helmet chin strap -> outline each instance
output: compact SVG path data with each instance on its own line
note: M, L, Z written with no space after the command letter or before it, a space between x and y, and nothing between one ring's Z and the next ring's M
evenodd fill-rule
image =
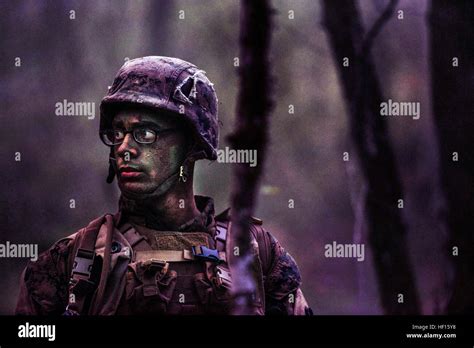
M133 193L123 190L122 193L126 198L136 200L146 200L151 198L160 196L169 190L176 182L178 180L186 182L188 173L188 165L192 162L207 157L204 150L199 151L195 151L192 149L188 154L177 171L169 176L161 182L155 190L151 192L147 193ZM112 183L115 175L118 171L115 157L113 156L113 152L112 147L109 158L109 171L107 179L107 183Z

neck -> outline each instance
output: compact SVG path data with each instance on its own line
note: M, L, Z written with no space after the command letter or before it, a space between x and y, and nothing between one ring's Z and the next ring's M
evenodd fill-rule
M160 226L167 229L174 230L200 214L195 202L193 188L192 177L190 177L186 183L181 182L177 182L167 191L163 194L155 197L148 198L145 200L132 200L121 197L125 204L124 210L133 217L134 215L142 217L144 216L146 220L158 221Z

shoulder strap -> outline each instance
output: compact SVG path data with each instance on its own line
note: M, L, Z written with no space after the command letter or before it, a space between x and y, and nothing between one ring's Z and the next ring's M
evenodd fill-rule
M263 222L259 219L251 216L250 227L250 231L252 234L258 245L258 250L264 275L268 274L272 263L272 247L270 238L262 226ZM220 220L216 220L216 249L220 251L225 251L228 232L231 226L229 209L215 217Z
M268 241L268 233L263 229L261 220L251 217L250 224L250 232L253 238L256 242L258 246L258 254L254 260L258 274L256 288L255 308L255 314L264 314L265 310L265 290L264 286L265 276L267 274L270 267L271 259L271 245ZM216 248L226 250L228 238L232 225L228 211L226 211L226 216L219 215L216 221ZM218 269L217 280L225 285L227 282L227 286L231 286L232 282L232 276L227 264L223 267L218 265Z
M73 250L73 254L75 255L71 269L71 278L70 276L68 303L64 315L78 315L84 312L86 302L90 302L90 296L97 287L96 283L92 278L92 271L95 260L95 245L101 227L105 219L105 215L94 220L85 228L79 231Z
M258 247L259 257L261 261L262 271L263 271L263 275L267 275L270 270L272 263L272 248L271 241L267 232L263 229L261 221L260 223L250 223L250 230L254 237L257 242Z

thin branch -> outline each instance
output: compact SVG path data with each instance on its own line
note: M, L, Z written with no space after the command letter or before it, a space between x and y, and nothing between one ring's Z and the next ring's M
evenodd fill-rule
M397 4L399 0L390 0L390 1L386 8L375 22L371 28L364 37L361 50L361 57L365 57L370 50L376 37L379 33L383 27L386 22L391 18Z

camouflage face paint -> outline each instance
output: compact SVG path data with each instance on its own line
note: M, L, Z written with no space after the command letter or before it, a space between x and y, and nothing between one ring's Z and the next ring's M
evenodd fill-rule
M159 134L155 142L150 144L141 144L136 142L131 133L127 133L122 144L115 146L114 150L114 154L117 161L118 176L118 182L120 190L136 194L144 194L153 192L169 177L179 171L179 167L185 158L187 142L183 130L178 127L178 123L174 120L154 112L145 110L138 110L131 109L118 112L113 121L113 128L129 130L140 125L150 125L155 128L160 129L176 129L175 131Z

